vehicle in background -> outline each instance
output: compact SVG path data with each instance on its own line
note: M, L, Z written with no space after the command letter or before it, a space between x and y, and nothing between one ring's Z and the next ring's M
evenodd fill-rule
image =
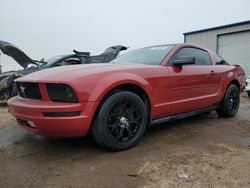
M246 83L246 90L249 97L250 99L250 78L247 78Z
M14 116L21 127L38 134L48 137L72 137L83 136L91 132L96 142L106 148L113 150L124 150L133 146L139 141L148 125L160 123L214 110L221 116L232 117L238 112L240 101L240 94L245 88L245 72L239 65L231 65L211 51L191 44L178 44L164 45L148 47L128 52L118 57L108 64L94 64L74 66L67 66L44 70L17 79L18 96L8 99L9 112Z
M62 55L56 56L46 60L43 59L39 61L32 59L21 50L12 44L4 41L0 41L0 48L4 54L9 56L13 58L17 63L23 67L23 70L5 72L0 74L0 100L2 101L6 100L12 96L17 95L17 91L14 82L15 79L31 73L37 71L49 68L68 65L90 64L91 63L108 63L117 57L120 51L127 50L127 47L119 45L110 47L105 50L102 54L93 56L90 55L90 52L81 52L74 50L72 54Z

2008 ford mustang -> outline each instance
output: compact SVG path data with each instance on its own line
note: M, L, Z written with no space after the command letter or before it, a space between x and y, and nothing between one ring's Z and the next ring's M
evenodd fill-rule
M239 65L231 65L212 51L190 44L176 44L174 45L163 45L148 47L128 52L118 57L109 64L96 64L60 67L44 70L25 76L16 80L19 95L8 100L8 104L10 113L16 117L18 124L24 128L47 137L70 137L83 136L91 132L96 142L106 148L113 150L123 150L132 147L139 141L148 125L189 116L208 111L215 110L222 116L231 117L237 113L239 107L240 95L245 85L245 72Z

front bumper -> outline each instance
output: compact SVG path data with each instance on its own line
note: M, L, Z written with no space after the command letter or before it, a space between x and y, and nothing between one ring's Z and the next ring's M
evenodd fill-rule
M41 135L48 137L75 137L82 136L86 135L90 127L92 118L95 110L98 104L97 102L71 103L66 103L46 101L25 99L16 96L8 100L8 105L10 113L16 118L19 125L23 128ZM56 117L45 117L43 113L63 113L67 112L80 112L79 114L74 116ZM33 122L31 127L29 122Z

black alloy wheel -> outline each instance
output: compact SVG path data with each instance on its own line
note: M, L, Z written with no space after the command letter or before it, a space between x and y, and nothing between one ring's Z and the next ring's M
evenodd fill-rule
M228 106L230 113L235 114L237 112L239 105L239 97L240 99L239 94L240 93L236 90L232 90L229 95Z
M231 117L235 115L238 111L240 103L240 95L239 90L237 86L233 84L231 84L228 88L226 92L222 103L219 109L217 110L218 114L227 117Z
M115 140L119 142L123 142L133 138L143 121L142 109L138 108L137 107L133 102L133 101L125 99L126 100L122 100L114 105L110 111L108 115L108 129L109 133L113 138Z
M115 93L106 99L100 108L92 126L92 131L94 138L99 144L108 149L115 150L124 150L129 148L135 145L139 140L145 131L146 126L147 122L147 118L146 109L144 103L139 96L131 92L125 91L121 91L116 93Z

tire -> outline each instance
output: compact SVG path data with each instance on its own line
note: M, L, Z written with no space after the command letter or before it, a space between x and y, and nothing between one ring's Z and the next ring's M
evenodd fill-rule
M232 117L238 112L240 101L240 95L239 90L237 86L233 84L231 84L228 88L226 92L223 100L220 107L217 111L218 114L225 117Z
M91 129L94 140L103 147L110 150L116 151L125 150L130 148L137 144L140 139L144 133L146 128L147 122L147 111L144 103L139 96L131 92L127 91L120 91L109 96L103 103L102 102L94 118L94 120Z
M248 96L250 99L250 91L247 91Z

